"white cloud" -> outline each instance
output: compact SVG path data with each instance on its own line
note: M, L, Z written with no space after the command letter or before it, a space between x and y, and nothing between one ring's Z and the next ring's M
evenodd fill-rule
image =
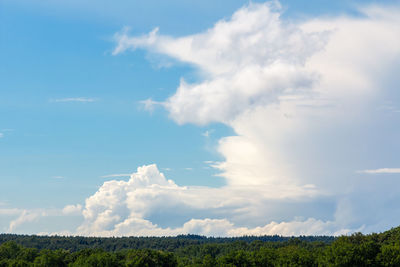
M374 174L399 174L400 172L400 168L379 168L381 169L376 169L366 170L358 171L359 173Z
M140 100L140 104L144 105L143 106L144 110L151 112L153 112L155 108L155 107L161 105L162 107L162 103L155 101L150 98L148 99L141 101Z
M282 201L293 199L293 191L286 195L282 189L278 194L256 187L249 187L244 190L240 187L228 187L216 188L179 186L159 172L156 165L140 166L128 181L109 181L104 183L95 194L87 199L83 210L84 222L74 234L110 236L131 235L138 236L142 235L151 236L175 235L183 233L193 233L205 235L227 236L251 234L256 235L273 234L296 235L311 233L316 234L332 234L350 230L341 228L341 224L331 221L325 221L313 219L302 220L294 218L290 221L277 223L273 221L265 224L269 217L277 217L279 212L268 207L268 203L270 204L278 199ZM164 225L163 214L172 217L177 221L176 225ZM301 193L295 198L307 195L312 197L314 188L305 187ZM246 227L240 226L254 220L263 226ZM304 207L309 204L300 200L300 205ZM72 210L77 211L76 206L66 206ZM286 209L282 205L279 209Z
M205 81L197 84L189 84L182 80L176 94L163 103L170 113L172 118L179 123L193 122L199 124L205 124L212 121L218 121L227 122L248 108L277 101L277 97L282 94L293 94L296 89L300 90L305 89L316 79L315 73L304 68L305 60L321 49L326 41L326 33L306 33L294 25L284 25L279 18L280 14L273 10L277 8L274 4L250 4L235 13L230 20L219 21L214 27L206 32L176 39L166 36L159 36L157 28L148 35L139 37L129 37L126 32L116 35L118 45L114 52L115 54L131 48L145 47L153 51L171 56L179 60L196 65L206 76Z
M226 237L233 236L254 235L252 236L271 235L278 234L284 236L315 235L336 235L347 234L353 230L348 229L344 229L337 231L333 230L337 227L334 222L325 222L313 219L313 218L303 221L280 222L282 223L272 222L263 226L254 228L240 227L235 227L234 224L225 219L192 219L179 228L160 228L148 221L142 220L132 219L123 223L118 225L114 231L104 231L99 235L106 236L124 235L145 236L168 236L182 234L195 234L207 236Z
M39 219L41 217L39 216L44 216L46 215L44 211L37 211L23 210L20 214L16 219L11 221L9 225L9 232L13 232L21 225L25 223L34 221Z
M9 208L0 208L0 228L3 228L5 232L24 234L32 234L67 233L71 234L75 232L71 230L79 224L82 220L82 206L79 204L75 205L66 205L63 209L53 208L27 209Z
M7 129L1 129L0 132L0 138L1 138L5 137L6 133L9 133L15 130L13 129L9 129L5 128Z
M62 213L66 215L81 215L82 207L82 205L78 204L76 205L67 205L63 208Z
M52 99L51 102L94 102L98 100L96 98L82 97L69 97L71 98L66 98Z

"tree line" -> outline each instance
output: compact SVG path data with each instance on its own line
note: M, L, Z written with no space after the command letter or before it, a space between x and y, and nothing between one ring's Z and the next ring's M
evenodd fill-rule
M400 266L400 226L382 233L366 235L356 233L349 236L331 237L302 237L292 238L275 236L265 237L213 238L192 235L173 237L142 237L108 238L80 237L1 235L0 242L0 266L125 266L290 266ZM130 242L135 245L129 247Z

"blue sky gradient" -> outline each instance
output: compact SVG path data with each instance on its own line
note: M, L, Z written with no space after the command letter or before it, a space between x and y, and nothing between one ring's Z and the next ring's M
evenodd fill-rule
M164 108L157 106L150 112L140 102L147 99L162 102L175 94L182 78L189 83L202 83L205 75L199 67L162 52L156 52L148 47L111 55L116 46L115 34L129 26L129 36L141 36L159 27L161 36L177 38L207 31L222 19L228 20L238 9L248 5L248 1L123 1L44 1L2 0L0 7L0 209L7 210L18 209L11 215L5 215L0 226L0 232L38 233L42 232L73 231L82 221L81 215L75 215L66 220L55 214L45 225L37 216L28 223L13 229L8 225L19 216L20 210L61 210L67 205L79 203L83 206L86 199L94 194L106 180L127 178L103 177L109 175L135 173L137 167L156 163L159 170L179 186L201 186L219 189L228 183L219 169L210 167L208 161L221 162L226 158L219 150L219 144L224 137L238 135L234 127L222 122L211 122L201 126L194 123L177 124ZM286 148L292 146L294 155L300 155L310 148L309 157L293 158L293 166L299 166L300 173L313 177L325 176L334 180L337 175L356 180L363 193L376 190L376 175L365 175L362 170L400 167L398 156L400 149L399 133L400 95L398 91L398 69L384 67L375 82L386 89L367 104L369 113L353 123L340 123L334 136L317 135L298 146L292 139L285 143ZM363 17L359 9L374 4L399 8L399 1L282 1L281 19L286 22L297 23L318 18ZM334 220L336 197L331 195L322 201L321 205L301 214L305 220L321 213L322 220ZM399 173L379 178L382 191L399 183ZM148 214L149 220L162 226L160 221L168 221L168 213ZM376 230L400 224L398 215L390 222L373 222ZM271 216L265 222L294 219L292 215ZM396 192L391 192L391 196L382 203L389 203L400 198ZM343 228L361 229L360 220ZM171 215L171 227L176 227L185 220L172 222L176 215ZM357 197L356 190L339 203ZM307 141L325 145L318 148L308 146ZM66 229L57 229L57 220L62 221ZM393 65L399 64L399 57L397 53L393 57ZM215 219L225 219L224 215L215 211ZM197 217L190 213L181 218ZM323 216L324 210L333 211ZM375 198L382 199L380 192ZM316 177L312 182L318 184Z

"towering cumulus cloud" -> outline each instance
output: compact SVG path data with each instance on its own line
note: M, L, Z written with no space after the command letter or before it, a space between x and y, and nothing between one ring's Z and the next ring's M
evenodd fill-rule
M219 188L178 186L163 176L154 165L140 167L128 181L111 181L104 183L97 193L87 199L83 212L84 222L78 229L78 233L108 235L165 235L183 233L195 233L209 235L274 234L332 234L358 230L370 231L379 230L400 219L396 207L386 204L400 200L400 195L393 189L400 185L400 179L380 180L375 176L366 177L356 170L375 168L363 164L372 162L374 151L374 131L379 131L374 122L394 123L377 108L386 98L399 97L394 85L400 80L391 70L398 69L400 60L400 13L397 7L381 7L373 6L360 10L358 17L317 18L295 23L282 20L279 5L270 3L260 4L251 3L233 14L231 18L217 22L213 27L201 33L177 38L161 35L157 29L144 36L129 36L126 31L115 35L117 45L113 54L119 54L127 50L144 49L193 65L199 72L202 80L196 83L188 83L182 79L175 93L171 97L160 103L178 124L190 123L204 125L213 122L222 123L232 128L237 135L222 138L217 148L225 160L214 165L226 180L226 186ZM381 145L388 146L395 140L388 135ZM378 212L373 217L369 212Z
M277 216L279 212L273 210L265 211L266 206L273 205L276 200L287 201L291 198L275 194L271 191L250 187L246 189L228 186L223 188L191 187L179 187L172 180L167 180L154 164L137 168L137 172L133 174L128 181L108 181L92 196L87 199L83 215L85 220L78 230L78 234L111 236L120 235L172 235L184 233L192 233L223 236L230 235L255 234L310 234L314 233L327 234L336 231L333 223L313 219L284 223L271 222L260 227L249 228L241 225L249 225L248 219L259 220L258 212L273 214ZM293 191L287 192L293 199L312 194L307 188L298 188L295 196ZM228 219L233 219L236 223L232 222ZM166 219L168 224L162 221Z

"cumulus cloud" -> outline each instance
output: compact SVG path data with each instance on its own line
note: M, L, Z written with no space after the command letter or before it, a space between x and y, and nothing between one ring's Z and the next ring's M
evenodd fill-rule
M322 48L327 40L325 32L306 33L294 25L285 24L280 19L280 14L274 10L279 8L273 4L250 4L235 13L230 20L223 20L216 23L214 27L203 33L177 38L159 35L158 28L147 35L139 37L130 37L124 32L116 35L118 44L113 54L118 54L125 50L143 47L155 52L165 54L181 61L193 64L206 75L205 81L197 84L188 84L182 79L176 94L163 103L170 113L172 118L179 123L192 122L198 124L205 124L212 121L227 122L247 108L277 101L279 95L292 93L297 89L306 89L316 78L315 73L304 68L305 60Z
M111 236L121 235L152 236L175 235L183 233L191 233L218 236L227 236L251 234L256 235L273 234L296 235L308 233L320 234L335 233L339 231L345 231L338 224L334 222L311 219L303 220L298 219L286 222L267 222L269 217L279 217L279 211L266 207L274 202L276 198L286 198L282 190L279 195L274 195L266 190L254 188L242 188L226 187L218 188L179 186L159 172L155 164L139 167L136 173L133 173L128 181L116 180L105 182L96 193L86 200L83 211L84 221L75 234ZM313 196L313 188L304 187L302 195ZM258 223L264 222L263 226L248 227L248 220L254 220ZM310 205L305 201L300 201L303 207ZM76 206L67 206L68 210L76 210ZM168 216L167 225L163 216ZM284 205L280 205L280 209L285 209ZM293 193L289 192L289 196L293 197ZM170 223L175 219L175 224Z
M373 159L373 136L379 127L371 127L369 119L377 101L396 92L387 80L399 79L389 71L400 65L400 9L373 6L359 10L363 15L355 18L346 16L313 19L292 23L282 19L277 2L260 4L250 3L234 13L231 18L217 22L213 27L201 33L180 37L161 35L158 28L144 36L129 36L127 29L115 35L117 46L112 54L118 54L128 50L145 49L192 65L199 71L200 81L191 84L182 79L174 95L161 102L149 100L143 104L150 110L156 105L162 105L178 124L191 123L203 126L214 121L232 127L236 135L220 138L217 150L225 160L210 163L226 181L226 185L220 188L179 186L159 172L156 165L141 166L127 181L115 180L105 182L95 194L86 199L82 212L84 221L77 230L77 234L94 235L173 235L183 233L193 233L219 236L277 234L289 235L312 234L339 234L357 230L373 231L380 230L399 219L397 209L389 203L397 203L400 196L396 190L400 181L390 180L391 185L375 181L358 180L354 172L362 161ZM367 173L392 172L397 169L367 170ZM393 141L387 134L386 145Z

